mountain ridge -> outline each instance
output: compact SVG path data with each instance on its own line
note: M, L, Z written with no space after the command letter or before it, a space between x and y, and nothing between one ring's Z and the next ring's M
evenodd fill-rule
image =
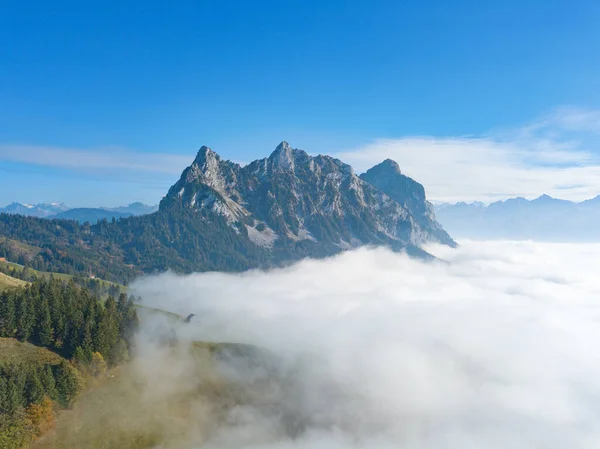
M600 241L600 227L596 226L600 218L600 195L590 199L578 202L555 198L545 194L531 200L521 197L512 198L487 204L459 202L455 204L439 204L435 206L436 214L444 227L457 237L479 239L531 239L545 241L570 242L589 242Z
M192 164L188 166L160 203L159 210L166 210L175 203L194 210L208 210L222 216L241 233L246 234L257 245L272 247L277 240L318 242L330 248L346 249L367 244L391 244L419 246L429 240L454 245L452 240L435 221L430 205L418 203L426 200L423 186L413 180L405 189L407 193L412 189L419 190L412 200L398 201L398 191L395 199L386 192L354 173L352 167L328 155L311 156L301 149L295 149L283 140L268 157L253 161L244 166L223 159L206 145L201 147ZM430 211L429 221L422 219L425 210ZM434 224L436 232L429 232Z
M125 206L121 206L113 208L103 207L83 207L73 208L69 207L64 203L49 203L27 204L14 202L3 208L0 208L0 213L17 214L27 216L32 216L42 218L61 218L77 220L81 223L88 221L94 223L99 220L104 219L110 220L114 217L116 219L134 215L142 215L152 213L156 211L158 207L144 204L140 202L135 202Z

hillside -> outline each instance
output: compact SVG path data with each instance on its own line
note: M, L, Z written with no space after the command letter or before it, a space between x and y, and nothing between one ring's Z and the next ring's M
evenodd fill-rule
M54 278L50 280L38 279L22 288L10 288L0 292L0 449L27 447L30 442L53 427L56 410L71 407L85 386L103 377L108 367L116 366L129 359L131 341L139 323L136 308L131 298L121 293L117 299L110 297L103 301L91 291L72 282Z
M60 406L67 406L77 392L78 387L73 383L79 377L74 368L63 358L51 351L11 338L0 338L0 449L9 449L27 447L38 436L50 430L54 425L55 420L54 409Z
M27 282L7 275L1 272L0 273L0 291L10 288L22 287L23 286L27 285Z
M269 407L274 415L283 415L284 408L268 396L273 389L280 388L285 379L273 370L266 371L273 361L262 357L262 353L255 348L233 344L197 342L189 346L174 346L160 355L155 354L163 364L178 364L184 361L190 380L179 389L160 391L161 377L147 377L139 370L147 362L142 358L134 360L111 371L105 381L81 397L71 410L62 412L59 416L55 430L47 434L32 445L32 449L64 449L84 447L88 449L121 448L139 449L197 447L218 433L220 426L226 426L231 413L248 406L264 408ZM254 380L240 379L227 374L227 366L231 370L239 369L240 364L248 367L247 372ZM170 374L158 366L152 365L157 374Z
M13 338L4 338L0 337L0 368L26 366L30 366L43 367L47 365L55 366L61 363L64 359L55 353L47 349L25 342L21 342Z
M0 259L0 276L4 276L6 287L19 286L25 286L30 282L39 279L49 280L56 279L67 282L73 280L77 285L87 288L95 294L105 299L108 295L117 296L121 293L127 293L127 286L117 283L96 278L82 276L78 274L73 275L55 272L49 272L36 270L25 266ZM2 280L0 277L0 291L2 288Z

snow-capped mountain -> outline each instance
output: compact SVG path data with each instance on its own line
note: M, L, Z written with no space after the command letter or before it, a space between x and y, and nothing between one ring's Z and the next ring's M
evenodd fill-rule
M14 202L4 208L0 208L0 213L18 214L22 215L39 217L43 218L51 216L70 209L65 204L61 203L41 203L33 205L31 204L25 204Z

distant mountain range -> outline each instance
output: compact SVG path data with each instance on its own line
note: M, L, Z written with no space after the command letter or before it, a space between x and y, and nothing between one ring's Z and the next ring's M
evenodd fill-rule
M402 174L396 162L387 159L359 177L346 163L327 155L312 156L283 142L269 156L244 166L223 159L208 147L202 146L193 161L161 201L158 212L84 226L72 221L53 221L12 214L0 214L0 253L21 263L49 271L76 272L84 268L98 277L124 282L142 272L158 272L170 269L179 272L206 271L240 271L252 268L281 266L306 257L324 257L364 245L384 246L420 257L431 258L421 247L425 243L436 242L455 247L455 242L435 219L433 206L427 201L424 186ZM96 210L80 209L59 213L63 217L90 220L97 219ZM111 210L110 214L133 212L128 209ZM136 212L150 212L138 205Z
M543 195L533 200L517 198L494 202L490 204L476 203L439 204L435 206L436 217L449 232L457 238L482 239L526 239L556 242L591 242L600 241L600 196L578 203Z
M14 202L3 208L0 208L0 213L18 214L28 216L38 217L42 218L52 216L68 210L69 209L64 203L49 203L51 204L42 203L34 205L18 203L19 202Z
M79 221L80 223L89 222L93 224L100 220L106 219L109 220L123 218L135 215L142 215L152 213L158 210L158 206L152 206L146 205L140 202L135 202L128 205L115 208L69 208L63 203L43 203L32 205L14 202L4 208L0 208L0 212L43 218L54 218L69 219Z

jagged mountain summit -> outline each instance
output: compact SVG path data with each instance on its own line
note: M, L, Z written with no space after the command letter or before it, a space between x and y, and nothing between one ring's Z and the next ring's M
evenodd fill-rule
M279 253L282 260L301 256L321 256L364 245L387 245L395 249L405 249L417 253L423 243L433 241L455 246L454 242L435 220L431 205L426 201L423 186L402 175L390 177L383 186L367 173L362 178L356 175L351 167L337 159L326 155L310 156L305 151L291 148L287 142L282 142L269 157L242 166L223 159L208 147L201 147L193 163L184 170L179 181L173 185L159 206L162 213L176 207L202 212L205 220L214 214L222 219L242 238L246 238L260 247ZM393 165L393 161L387 161L370 170L379 171Z
M434 207L426 198L424 186L411 178L402 174L399 165L394 161L390 159L386 159L381 163L364 172L360 177L380 190L409 210L418 224L429 232L434 237L430 240L434 240L448 245L455 246L455 244L448 234L436 220L435 216Z

